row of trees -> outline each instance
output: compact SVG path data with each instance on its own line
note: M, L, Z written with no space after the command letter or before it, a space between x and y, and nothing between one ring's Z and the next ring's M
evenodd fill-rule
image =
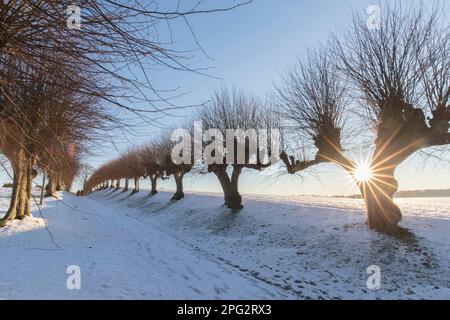
M354 14L351 25L341 33L333 35L326 45L308 52L283 74L282 80L275 90L275 107L269 108L259 101L239 93L224 90L214 95L207 106L196 114L196 120L201 120L205 129L213 128L223 132L227 129L255 129L270 122L272 128L282 126L284 134L284 150L279 155L289 174L293 174L322 163L333 163L347 171L359 188L366 204L367 222L369 227L394 236L404 237L410 233L398 226L402 213L392 198L399 187L394 173L397 167L413 154L425 148L450 145L450 74L450 32L448 22L439 5L429 12L425 7L407 9L397 5L391 6L387 5L381 8L382 15L379 28L372 28L364 15ZM371 129L374 141L370 163L371 178L360 180L357 175L360 164L349 156L344 148L343 129L350 120L359 122L359 126ZM241 198L238 191L238 179L243 167L260 170L266 167L259 158L256 163L240 165L234 163L216 164L207 164L208 171L216 175L223 189L226 205L235 209L241 207ZM152 153L141 152L136 161L156 161L157 167L166 172L158 177L165 177L172 172L158 158L170 159L168 149L165 154L159 151L155 157ZM103 168L95 173L91 185L105 185L106 180L126 178L126 175L114 176L109 173L99 174ZM314 146L314 154L309 157L302 146ZM143 165L138 177L148 174ZM252 155L249 146L245 145L249 159ZM237 147L226 145L227 153Z
M242 209L242 199L238 187L239 178L244 168L256 170L261 170L270 165L269 159L264 159L259 155L262 143L252 147L249 133L258 128L279 128L278 118L263 102L236 89L224 88L213 95L205 107L196 114L194 120L199 123L205 132L205 136L201 138L199 145L205 155L214 160L201 163L194 158L195 140L189 139L189 147L181 150L178 155L182 158L187 155L189 161L179 162L174 158L174 148L178 141L173 141L170 132L166 132L157 140L143 147L133 149L116 159L104 165L95 172L88 181L85 190L89 192L96 188L119 188L121 179L125 180L125 187L123 191L127 191L129 180L134 179L134 192L139 191L139 178L148 176L151 180L152 187L151 194L156 194L156 179L166 179L173 175L176 185L176 192L171 200L178 200L184 197L182 181L185 174L190 172L196 164L199 173L213 173L217 178L223 190L224 198L224 205L232 209ZM270 140L273 135L269 131L266 138L267 149L265 154L270 157L272 153ZM228 129L235 131L232 139L224 144L221 138L226 137ZM184 126L186 130L191 137L195 136L193 122ZM246 158L238 162L238 158L241 154Z
M148 73L155 68L194 71L187 61L193 51L175 48L175 39L163 39L159 33L165 28L172 37L171 23L179 20L191 34L192 29L188 21L189 16L230 10L243 4L238 2L227 8L208 8L206 2L182 3L178 1L166 1L158 5L157 1L106 1L88 0L80 1L80 7L73 6L73 1L57 0L7 0L0 3L0 154L7 159L12 170L13 189L9 209L0 221L0 227L15 219L21 219L30 214L33 181L39 170L48 181L47 195L64 186L69 187L82 166L81 160L84 154L104 139L108 139L112 129L126 130L129 125L114 117L118 110L135 113L144 122L153 123L152 115L182 107L176 106L154 86ZM140 109L131 106L144 104L148 107ZM194 46L198 43L193 34Z
M184 174L191 170L192 165L176 164L171 161L171 147L170 136L166 135L157 140L142 147L130 149L118 158L107 163L94 172L86 182L84 186L83 193L91 192L94 188L104 189L111 188L115 191L121 188L121 182L124 181L123 193L129 191L129 187L130 181L134 182L133 194L140 191L140 179L149 177L151 184L150 196L157 193L157 183L158 179L167 179L170 175L174 176L177 188L175 193L171 199L178 200L184 197L182 181Z

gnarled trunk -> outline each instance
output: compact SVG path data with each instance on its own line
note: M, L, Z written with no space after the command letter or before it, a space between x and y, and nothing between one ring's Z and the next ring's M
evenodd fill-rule
M134 180L134 191L133 189L132 194L136 193L140 191L140 181L139 177L135 177Z
M243 208L242 203L242 198L238 190L238 182L239 176L241 172L241 167L234 167L231 179L225 169L221 169L214 172L218 178L223 190L224 194L224 201L225 201L224 205L231 209L238 210Z
M10 205L5 215L0 221L0 227L4 226L10 221L16 219L19 200L20 188L20 184L23 179L24 172L26 167L25 166L25 151L21 148L14 153L10 159L14 174L13 179L13 184L12 193L10 201Z
M238 182L241 171L241 167L235 167L232 174L230 184L230 189L228 195L227 204L228 208L237 210L243 208L242 202L242 198L238 190Z
M13 184L12 193L10 201L10 205L8 210L4 217L0 220L0 227L1 227L5 226L8 222L15 219L16 217L18 203L19 197L19 182L21 178L22 174L23 173L17 172L19 173L14 173Z
M176 185L176 191L174 195L172 196L171 200L175 200L174 201L184 198L183 186L182 179L183 179L184 173L174 173L174 177Z
M151 188L150 195L154 195L158 193L157 188L157 182L158 176L155 174L151 174L153 175L150 175L151 184Z
M394 175L394 168L388 168L374 173L375 177L369 181L360 184L360 188L365 202L367 217L367 223L370 228L392 236L402 236L406 231L397 225L402 219L401 209L394 203L393 197L398 189L398 185Z
M228 206L228 202L230 190L230 180L226 170L219 170L221 171L216 171L214 172L216 175L220 183L223 190L224 196L224 206Z
M62 191L62 185L61 178L58 176L56 179L56 191Z
M430 131L426 123L424 112L403 101L401 97L391 96L381 103L381 113L377 130L376 147L371 166L373 178L360 186L365 201L367 214L367 223L370 228L398 238L411 233L398 226L402 218L401 211L398 206L394 203L393 198L398 189L398 183L394 176L395 170L402 162L415 152L429 145Z

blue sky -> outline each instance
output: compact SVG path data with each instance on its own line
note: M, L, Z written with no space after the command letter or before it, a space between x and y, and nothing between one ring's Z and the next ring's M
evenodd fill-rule
M198 40L210 59L199 52L189 63L196 66L211 67L207 72L217 78L207 77L192 73L160 70L152 72L154 83L161 88L171 88L180 87L179 91L188 93L176 102L183 105L196 104L206 100L211 92L222 85L234 85L248 92L259 95L269 94L282 71L292 64L296 56L302 54L306 47L311 47L327 40L330 33L346 26L353 9L364 13L368 5L378 1L345 0L337 1L313 0L256 0L251 4L237 9L231 12L196 16L189 20ZM263 174L244 174L240 181L240 187L243 192L286 194L316 194L327 195L356 193L345 172L332 165L321 165L298 176ZM420 158L408 159L397 171L400 189L450 188L450 177L449 154L445 153L446 161L428 161L426 166ZM204 177L187 178L185 184L186 190L221 191L215 177ZM149 140L159 129L148 127L138 129L140 137L117 137L118 150L124 150L132 144L139 144ZM174 34L179 46L188 49L193 47L193 40L188 31L183 25L174 24ZM97 155L87 159L90 164L96 167L119 154L114 148L108 146L99 151ZM163 119L168 124L176 123L191 113L190 109L174 112L175 117ZM169 189L173 187L173 181L164 182L163 187ZM418 1L408 1L408 3L418 3Z
M219 80L190 73L160 72L154 78L160 87L165 88L181 87L180 92L190 92L178 102L185 105L196 104L206 100L211 91L223 85L234 85L253 94L264 95L270 93L279 76L305 49L327 40L331 32L338 30L348 24L350 15L353 10L358 10L364 13L371 2L351 0L341 1L257 0L252 4L227 13L199 16L189 20L202 47L213 60L208 59L200 51L196 58L191 61L192 65L212 67L208 72ZM273 174L245 173L240 180L240 187L243 192L286 194L318 194L325 195L358 193L356 189L345 172L333 165L320 165L297 176ZM419 156L408 159L397 171L400 189L404 190L428 188L450 188L450 167L448 163L448 154L444 154L447 161L425 161ZM220 191L220 187L214 176L187 177L185 183L186 190ZM175 37L180 41L180 45L192 46L192 39L187 31L181 27ZM191 109L173 114L177 117L166 120L175 123L182 120L179 116L189 116ZM173 182L169 181L162 184L164 188L173 188ZM147 138L139 138L132 141L139 143ZM358 150L363 155L364 150ZM151 132L155 131L146 127Z
M292 64L297 55L301 55L305 49L326 41L331 33L345 27L353 10L357 10L364 13L368 5L377 1L346 0L336 1L314 0L257 0L251 4L231 12L198 16L189 20L197 38L208 57L199 52L190 62L193 66L211 67L208 73L219 79L194 74L166 71L156 72L153 80L162 88L171 88L180 87L179 91L188 93L178 100L179 104L185 105L196 104L206 100L211 92L222 85L234 85L248 92L259 95L270 94L281 72ZM286 194L312 194L329 195L358 193L347 174L333 165L320 165L297 176L253 173L244 173L240 180L240 189L244 192ZM450 188L450 175L449 156L447 152L444 156L448 161L423 160L420 156L416 156L402 164L397 173L401 190L432 188ZM185 183L186 190L220 191L220 187L214 176L191 177L187 176ZM184 26L176 24L174 30L175 37L180 47L189 48L193 46L192 38ZM158 129L146 127L142 132L150 137L131 137L133 143L138 144L147 141ZM176 123L183 120L180 116L189 116L191 109L174 112L175 117L164 119L169 123ZM104 162L106 158L114 157L118 152L112 151L91 160L94 165ZM164 188L171 189L174 181L169 181L162 184ZM129 144L119 144L119 149L126 149ZM412 6L420 1L407 1ZM365 150L360 150L361 155Z

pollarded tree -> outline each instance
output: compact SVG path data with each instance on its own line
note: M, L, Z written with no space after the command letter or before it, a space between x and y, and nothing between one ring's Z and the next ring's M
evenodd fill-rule
M128 153L124 153L122 154L121 154L117 160L116 160L118 164L117 173L116 173L119 178L118 183L116 183L116 188L120 187L120 179L124 179L125 183L122 192L128 192L129 190L129 181L134 178L134 174L131 169L127 162L128 157Z
M98 188L103 189L108 189L116 187L116 185L110 181L118 180L124 172L125 165L121 158L111 160L103 165L92 173L90 177L87 180L85 186L83 190L83 194L89 194L93 189Z
M50 80L46 76L52 72L51 67L46 71L35 68L15 59L9 59L7 64L2 66L3 75L6 80L0 91L0 116L4 129L0 133L0 144L2 151L12 164L14 178L13 182L16 186L13 190L9 210L0 222L0 227L14 219L20 219L31 214L30 208L32 183L36 175L36 166L41 167L49 177L49 195L54 193L58 188L71 183L76 172L76 161L79 157L83 148L83 144L91 138L93 131L100 128L103 120L102 109L96 105L94 98L81 94L74 89L86 85L81 78L73 78L69 79L61 76L57 79ZM69 152L68 146L76 146L78 151L77 156ZM55 60L56 56L43 54L41 59L51 58Z
M24 144L25 142L22 135L20 135L20 127L15 125L15 124L4 121L0 121L0 145L3 153L9 160L13 171L13 185L9 208L3 218L0 222L0 226L4 226L7 222L17 218L21 219L23 215L18 214L19 196L23 188L21 188L19 184L23 183L26 170L26 154L24 148L17 148L17 144Z
M188 157L191 161L184 161L179 163L175 160L174 162L173 153L175 143L171 140L171 136L167 131L158 139L156 143L157 157L157 162L161 169L163 173L162 178L167 178L171 175L173 175L175 181L176 187L176 191L170 200L176 201L184 198L183 183L183 179L185 175L191 171L194 163L193 159L192 144L190 150L183 149L179 157L184 158Z
M120 181L124 174L125 161L123 161L123 158L119 158L112 160L109 164L109 179L111 180L110 187L114 189L113 192L114 192L120 189Z
M166 178L164 174L164 171L158 157L158 145L153 142L148 144L141 148L140 153L141 161L145 169L145 176L149 177L151 181L151 188L150 195L154 195L158 192L157 189L157 180L161 178L162 179Z
M343 167L356 179L366 204L367 223L370 228L395 236L409 235L407 231L397 226L401 219L401 211L392 199L398 188L394 170L411 155L424 148L450 144L449 123L450 119L449 94L449 80L450 56L449 27L435 9L430 15L423 9L405 10L400 7L390 7L386 5L382 9L380 29L372 29L366 23L366 18L355 14L350 28L343 35L334 38L331 54L323 53L298 64L297 69L286 74L283 85L278 89L281 104L284 108L284 114L290 121L297 124L300 131L309 135L317 148L316 159L299 161L282 153L282 158L289 172L293 173L322 162L333 162ZM374 149L370 165L370 177L358 181L357 173L361 169L345 155L341 143L341 118L346 97L345 88L347 83L349 90L349 95L356 98L359 105L364 107L366 123L371 123L375 134ZM342 79L348 80L345 85Z
M242 209L242 198L238 189L239 176L244 168L257 170L261 170L271 164L273 146L277 149L280 137L278 133L279 124L275 113L265 107L262 102L235 89L222 88L213 95L209 104L195 116L202 123L202 127L205 131L204 155L209 172L214 173L220 182L224 195L225 205L232 209ZM278 149L273 153L278 156Z
M74 181L77 175L81 172L82 168L81 159L80 161L79 155L75 154L70 155L72 154L68 153L70 154L66 154L65 165L66 168L60 172L60 184L65 188L58 191L70 191L72 187ZM65 149L70 149L71 147L69 146Z
M131 177L134 181L134 188L132 194L136 193L140 191L140 179L146 174L144 163L143 165L143 160L141 156L141 152L140 148L130 148L125 154L122 158L121 165L124 166L126 172L127 172L126 176Z
M88 194L97 188L101 190L104 190L106 186L106 182L108 179L108 163L103 165L92 173L91 175L87 180L85 186L83 190L83 194Z

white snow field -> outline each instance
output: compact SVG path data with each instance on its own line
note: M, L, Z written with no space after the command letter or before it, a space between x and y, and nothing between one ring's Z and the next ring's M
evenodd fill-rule
M244 209L235 214L222 206L223 199L220 195L206 194L187 194L185 199L175 202L169 202L171 193L162 192L150 198L145 190L133 195L112 189L93 193L86 197L77 197L68 193L62 193L59 199L47 199L41 211L48 226L48 232L37 208L33 212L34 218L18 221L0 230L0 299L309 299L450 299L450 198L398 199L404 214L402 225L412 230L417 235L417 241L406 243L368 230L364 223L364 215L361 200L290 196L244 196ZM79 266L81 273L81 289L69 290L65 284L69 276L66 272L69 265ZM381 270L380 289L369 289L367 267L377 265ZM0 206L4 213L8 204L7 190L2 189Z

